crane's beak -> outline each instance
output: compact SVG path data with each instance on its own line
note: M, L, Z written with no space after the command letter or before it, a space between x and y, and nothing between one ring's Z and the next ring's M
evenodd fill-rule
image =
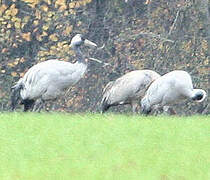
M89 46L90 47L97 47L97 45L89 40L85 39L84 44L85 45Z

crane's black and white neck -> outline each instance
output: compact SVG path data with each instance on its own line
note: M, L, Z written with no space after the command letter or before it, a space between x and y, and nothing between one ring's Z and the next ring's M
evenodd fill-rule
M86 63L85 58L81 51L80 47L84 44L84 45L92 47L96 47L98 46L94 43L84 38L85 37L81 34L77 34L72 38L71 42L70 47L74 50L76 54L77 62L82 63Z

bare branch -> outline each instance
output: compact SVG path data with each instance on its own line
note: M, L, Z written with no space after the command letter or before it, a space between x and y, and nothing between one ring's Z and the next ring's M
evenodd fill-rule
M143 33L139 33L137 36L137 37L140 36L149 36L153 38L157 38L163 41L164 42L169 42L174 43L174 41L170 39L163 37L162 37L159 35L153 33L147 32L141 32Z
M170 36L174 28L179 16L180 12L180 10L178 10L174 21L172 25L168 34L168 36Z
M101 47L97 48L97 50L102 50L105 46L105 45L104 43Z
M110 67L111 65L112 64L102 62L102 61L95 58L87 58L90 60L97 62L101 64L104 64L104 67L109 65Z

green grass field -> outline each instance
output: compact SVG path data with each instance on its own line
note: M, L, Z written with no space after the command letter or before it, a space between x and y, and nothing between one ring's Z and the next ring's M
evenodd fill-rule
M210 180L210 116L174 117L163 116L153 117L149 117L126 115L107 114L103 115L97 114L76 114L42 113L38 114L28 113L0 113L0 180L14 180L18 179L23 180L84 180Z

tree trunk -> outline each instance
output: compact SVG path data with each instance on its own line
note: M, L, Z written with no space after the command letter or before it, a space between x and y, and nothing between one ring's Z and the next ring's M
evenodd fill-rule
M209 5L208 0L197 0L196 3L199 11L201 15L202 20L204 25L205 35L206 33L206 38L208 45L207 57L208 56L210 56L210 20Z

